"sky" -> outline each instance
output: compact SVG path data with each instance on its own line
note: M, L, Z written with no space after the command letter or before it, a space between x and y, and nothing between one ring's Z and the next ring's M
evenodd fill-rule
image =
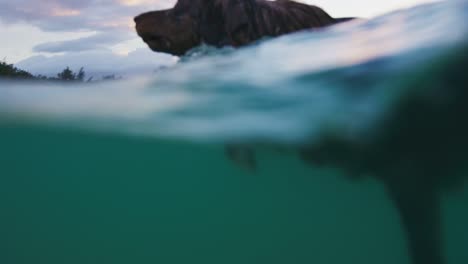
M0 59L17 65L36 74L52 74L67 66L78 68L83 66L91 71L104 74L139 71L138 67L154 70L161 66L169 65L176 62L177 58L164 54L151 52L137 36L134 30L133 17L143 12L172 7L177 0L14 0L0 0L0 34L2 40L0 44ZM430 1L429 0L300 0L303 2L319 6L335 17L357 16L367 18L388 12L396 9L403 8Z

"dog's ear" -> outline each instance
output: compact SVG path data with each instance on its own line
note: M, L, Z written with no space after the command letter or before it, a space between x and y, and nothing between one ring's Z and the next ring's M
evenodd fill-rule
M249 17L246 13L245 3L251 0L193 0L196 1L200 1L202 5L195 17L198 22L198 31L204 43L216 46L229 45L238 46L243 45L248 43L250 38L249 21ZM179 6L182 8L183 4Z
M184 9L190 7L191 4L195 4L193 2L195 1L187 0L178 0L175 5L174 8L175 9Z
M226 5L223 6L224 24L225 31L229 40L231 45L235 46L239 46L247 44L252 41L256 39L255 28L255 5L250 1L230 1L228 0Z
M182 14L185 15L189 15L193 17L194 18L198 18L201 12L209 5L212 0L178 0L173 9L173 14L177 16Z

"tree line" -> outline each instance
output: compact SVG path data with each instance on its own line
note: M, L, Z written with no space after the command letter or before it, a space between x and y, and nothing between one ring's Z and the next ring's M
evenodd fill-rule
M24 70L17 68L13 64L9 64L4 61L0 61L0 78L9 79L34 80L62 81L71 82L89 82L93 81L93 77L86 78L86 74L82 66L77 72L72 71L68 66L60 72L55 76L53 77L41 75L34 75ZM102 80L114 80L121 79L121 77L117 77L113 75L102 76Z

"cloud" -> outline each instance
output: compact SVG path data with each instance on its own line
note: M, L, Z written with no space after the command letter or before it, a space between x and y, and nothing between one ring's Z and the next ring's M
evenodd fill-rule
M134 30L133 17L143 12L172 7L177 0L49 0L45 1L31 0L0 0L0 22L7 26L14 24L27 24L38 28L43 32L54 32L57 37L45 42L37 44L31 40L30 49L37 53L55 53L78 52L111 49L116 46L125 44L130 40L138 38ZM64 40L60 35L72 32L80 35L87 34L84 38L76 38ZM23 46L27 44L28 39L18 38L9 41L15 42L22 41ZM88 33L95 33L89 37Z
M0 0L0 19L5 23L18 23L23 22L33 24L41 29L45 31L95 31L118 30L130 31L133 27L133 23L132 18L142 12L171 7L177 0L74 0L50 0L46 1L28 0Z
M146 74L150 74L161 67L171 66L177 62L177 58L172 56L160 53L155 53L146 48L141 48L126 55L120 55L108 50L97 50L68 53L61 55L56 55L49 57L41 55L31 57L16 64L16 66L37 75L38 74L53 76L62 71L66 66L76 71L83 66L88 76L94 76L98 78L104 75L113 74L128 76Z
M134 35L124 32L111 32L107 33L99 33L88 37L76 39L65 41L47 42L42 44L36 45L33 49L34 52L61 53L66 52L77 52L100 49L109 49L109 47L121 42L132 39Z

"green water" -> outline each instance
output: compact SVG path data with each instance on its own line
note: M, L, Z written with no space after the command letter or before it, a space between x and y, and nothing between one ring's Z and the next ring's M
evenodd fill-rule
M0 262L4 264L107 263L224 263L364 263L409 263L405 240L396 211L379 183L370 179L357 182L348 181L338 170L327 168L312 168L303 164L294 154L262 149L257 149L258 168L256 172L249 172L227 159L222 145L197 144L73 131L64 129L2 124L0 130ZM461 188L459 192L447 194L444 200L444 230L448 263L468 263L468 208L468 193Z

